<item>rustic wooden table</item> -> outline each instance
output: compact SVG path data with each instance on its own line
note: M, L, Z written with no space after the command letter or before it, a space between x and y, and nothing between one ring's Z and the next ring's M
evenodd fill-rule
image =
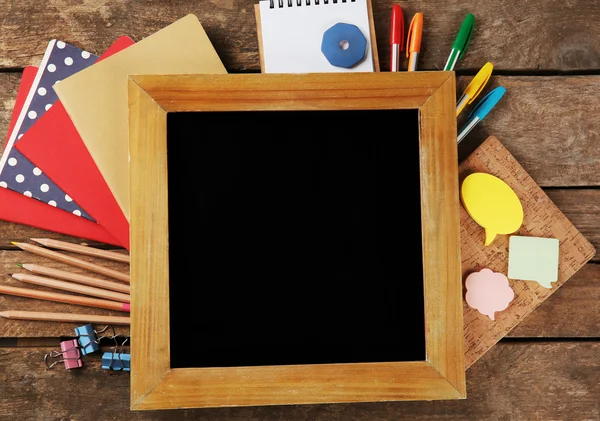
M145 412L129 412L129 374L101 370L99 357L90 357L82 369L69 372L60 367L47 370L42 361L45 353L57 348L61 337L73 335L71 325L0 320L0 419L13 420L181 420L412 420L600 420L600 264L597 256L468 370L467 399L459 401L374 403L230 408ZM423 46L419 61L419 70L442 70L458 27L468 11L476 15L476 29L467 54L455 67L459 84L465 84L487 60L496 65L491 86L504 85L508 93L489 117L461 144L459 154L464 157L489 135L496 135L564 213L597 249L600 244L600 98L600 2L584 0L555 1L464 0L415 0L400 3L408 19L417 11L425 12ZM123 0L79 1L0 0L0 133L6 134L22 69L27 65L38 65L48 41L54 37L100 54L120 35L127 35L138 41L190 12L198 16L229 72L256 72L260 70L253 0L168 1L151 0L131 2ZM42 263L65 267L17 250L10 241L26 242L33 237L50 237L73 242L72 238L0 221L0 284L16 284L6 275L15 271L16 263ZM388 41L391 0L372 0L381 68L388 70ZM69 306L1 296L0 308L69 311ZM123 264L113 262L112 267L124 269Z

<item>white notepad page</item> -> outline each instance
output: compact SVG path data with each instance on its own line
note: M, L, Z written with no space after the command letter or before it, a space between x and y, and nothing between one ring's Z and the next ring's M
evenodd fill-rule
M262 34L262 49L264 73L352 72L374 72L367 0L338 0L335 4L333 0L317 0L318 4L313 0L294 0L283 0L283 7L279 6L279 0L274 0L272 9L270 0L260 0L260 22ZM351 68L336 67L330 64L321 51L323 33L337 23L346 23L356 25L367 40L367 53L365 58L362 62Z

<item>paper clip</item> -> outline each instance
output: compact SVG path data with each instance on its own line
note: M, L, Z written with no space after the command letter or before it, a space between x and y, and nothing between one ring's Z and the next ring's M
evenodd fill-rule
M131 355L121 352L117 352L118 347L114 347L112 352L105 352L102 357L102 368L107 370L120 371L130 371ZM124 346L128 339L128 338L120 345L121 351Z
M63 362L67 370L82 367L81 353L77 339L62 341L60 344L61 351L52 351L44 356L44 360L45 366L49 369L53 367L58 363Z
M113 339L117 336L113 327L107 325L105 328L100 331L95 331L90 323L82 326L75 328L75 332L82 354L85 355L98 351L100 342L104 338L109 338ZM98 334L101 334L110 328L112 330L113 336L103 336L99 337Z

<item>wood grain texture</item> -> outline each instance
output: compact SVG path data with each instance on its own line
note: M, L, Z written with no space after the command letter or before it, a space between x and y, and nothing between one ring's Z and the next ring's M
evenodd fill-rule
M83 367L75 373L57 367L46 371L41 359L51 348L8 349L0 347L0 367L11 367L0 371L0 419L16 421L73 419L78 420L109 419L140 421L175 421L184 420L209 421L347 421L351 420L388 421L429 421L433 420L452 421L509 421L555 420L594 421L599 418L600 374L600 343L499 343L467 371L467 388L469 396L466 400L438 401L303 405L190 409L139 412L129 410L129 373L110 372L100 369L99 354L86 356Z
M523 205L524 217L522 225L514 234L518 235L557 238L560 242L558 274L558 281L552 284L552 289L545 288L534 282L508 279L510 284L516 295L506 310L496 313L495 321L463 302L464 310L466 367L468 368L547 298L587 263L596 252L594 248L541 189L497 138L493 136L485 141L459 168L461 182L468 175L477 172L482 172L494 175L507 183L515 192ZM461 244L463 280L471 273L487 268L507 275L509 235L498 235L490 245L484 246L485 231L469 215L461 206Z
M555 203L567 217L597 249L600 249L600 232L597 228L600 224L600 190L580 188L571 189L545 188L544 191ZM16 224L0 220L0 249L11 250L18 249L10 243L14 241L25 242L31 238L41 234L65 241L78 241L98 247L103 245L85 240L37 229L29 226ZM591 261L600 261L596 255ZM115 251L126 251L120 248L114 248Z
M56 337L72 335L73 330L79 324L9 320L0 318L0 338L17 337ZM21 297L8 296L0 294L0 310L30 310L54 312L80 312L84 311L88 314L123 316L123 312L90 307L83 307L62 303L58 303ZM0 284L16 287L23 287L22 283L8 276L9 273L15 273L19 268L16 263L35 263L83 274L88 274L84 270L72 267L21 251L5 251L0 251ZM118 271L128 267L127 263L111 262L106 265ZM129 335L129 327L118 328L120 333ZM31 288L51 292L50 288L31 286ZM94 260L94 258L84 256L82 259ZM110 279L99 276L99 278L108 280Z
M422 107L450 77L454 80L453 72L421 72L388 73L387 72L369 73L271 74L212 74L190 75L131 75L131 80L143 88L159 106L167 112L208 111L229 111L234 107L238 111L284 110L288 111L314 109L329 110L394 109L413 109ZM356 98L356 101L346 101L350 97Z
M95 297L107 300L129 303L130 295L118 292L104 289L85 285L69 281L64 281L46 277L24 273L13 273L12 277L20 281L27 283L46 287L61 291L65 291L72 292L90 297Z
M567 338L580 337L600 337L600 309L598 303L600 299L600 264L587 264L566 283L547 299L533 312L524 318L518 326L508 333L509 337ZM75 326L64 325L53 323L36 323L0 319L0 337L34 337L67 336ZM18 282L7 275L19 268L15 265L23 259L23 252L1 251L0 256L0 283L17 286ZM26 310L31 309L32 301L28 299L8 296L0 296L0 311L15 308ZM35 306L43 311L73 311L73 306L65 304L38 301ZM97 314L110 314L117 315L121 313L89 308L85 310ZM65 267L59 264L55 266Z
M0 150L3 151L7 134L15 103L16 96L21 78L21 73L0 73Z
M556 205L578 229L594 246L598 250L600 250L600 189L591 189L577 188L575 189L544 189L545 192ZM599 261L600 256L596 255L591 261Z
M52 249L71 252L110 260L129 263L130 259L128 254L115 252L109 250L105 250L78 243L45 238L44 239L36 238L31 238L30 240Z
M453 281L460 278L461 270L461 250L459 216L460 205L458 191L459 186L456 143L455 138L456 128L455 107L452 99L456 97L454 74L451 75L419 110L420 126L421 208L424 291L425 299L425 321L427 358L452 385L464 396L466 392L464 378L464 361L455 354L464 352L463 345L464 332L459 325L463 318L461 306L462 298L462 285ZM437 329L445 337L443 341L434 333Z
M572 276L563 286L559 288L516 326L507 336L525 338L529 337L548 338L600 338L600 288L600 265L588 263L579 271Z
M64 252L58 252L53 250L28 243L21 243L13 242L14 245L24 250L34 254L64 263L66 263L74 267L82 268L94 274L98 274L111 277L111 278L125 282L130 282L129 270L123 272L115 270L102 264L98 264L98 260L97 258L92 261L81 259L82 255Z
M157 0L134 2L123 0L108 0L101 3L23 0L18 1L2 0L0 4L0 51L6 52L0 58L0 66L6 68L19 68L29 64L38 64L48 41L53 38L61 39L97 54L103 53L118 36L127 35L139 41L189 13L197 14L229 73L244 71L260 72L259 54L254 6L257 1L236 0L196 2L188 0L174 0L167 3ZM457 64L456 69L477 69L487 61L493 62L498 69L517 70L587 70L600 68L600 50L596 34L600 32L600 4L594 1L580 0L558 3L553 0L542 0L534 2L516 2L509 0L490 2L449 0L441 4L425 0L402 3L406 29L414 13L421 11L425 17L422 51L419 57L419 70L442 70L450 51L452 42L465 15L470 12L476 16L475 31L467 53ZM389 69L389 25L392 0L371 0L381 69ZM400 67L406 69L406 61L402 60Z
M453 72L406 72L399 74L392 73L196 75L129 76L131 205L132 341L133 350L131 408L135 410L235 406L278 405L341 402L458 399L465 398L465 387L460 270L460 241L455 102L455 78ZM204 111L270 111L415 109L419 110L420 123L419 127L423 264L426 360L415 362L287 365L242 367L170 368L169 297L168 218L166 113Z
M0 250L14 250L19 249L10 243L15 242L27 242L30 238L41 235L65 241L74 241L96 247L104 247L104 248L116 251L127 251L122 248L88 240L86 239L69 236L40 229L25 225L4 221L0 221Z
M499 77L492 77L483 94L497 86L503 86L508 90L500 102L490 113L460 144L459 152L463 158L490 135L498 137L506 147L539 185L545 187L582 186L600 186L600 119L591 117L600 113L600 102L597 97L600 87L600 76L538 77ZM459 77L456 90L461 93L472 78ZM470 104L459 117L460 128L476 104Z
M132 376L131 383L131 406L133 407L145 400L147 396L163 378L170 368L169 283L168 220L167 150L166 152L167 120L166 113L137 83L130 79L128 84L129 112L130 189L132 199L130 205L130 271L133 282L131 284L131 324L132 346L135 350L131 363Z
M130 318L125 316L112 316L94 315L83 313L56 313L33 311L15 311L0 311L0 317L15 320L42 321L50 321L63 323L70 323L72 322L84 324L90 323L93 324L116 325L130 325Z
M461 143L459 150L460 157L464 158L491 134L497 136L541 187L600 186L600 150L597 146L600 142L600 120L588 117L600 114L600 103L596 94L600 89L600 76L568 76L534 77L494 76L486 88L486 92L496 86L501 85L507 88L507 93L495 109ZM20 76L16 73L0 73L0 129L6 134ZM11 241L23 241L32 237L48 237L70 241L67 237L0 221L0 231L11 235ZM457 80L457 96L461 93L471 78L460 76ZM460 127L475 104L465 108L458 121ZM0 145L4 144L3 135L0 139ZM594 194L592 190L584 194ZM571 112L565 114L567 107ZM0 247L8 243L0 243Z

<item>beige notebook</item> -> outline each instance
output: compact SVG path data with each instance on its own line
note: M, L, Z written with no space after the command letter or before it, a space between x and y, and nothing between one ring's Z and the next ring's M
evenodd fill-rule
M125 215L129 221L129 180L128 113L128 76L139 74L174 74L227 73L225 68L197 17L190 14L173 23L122 51L77 73L54 86L57 94L72 120L86 146Z

